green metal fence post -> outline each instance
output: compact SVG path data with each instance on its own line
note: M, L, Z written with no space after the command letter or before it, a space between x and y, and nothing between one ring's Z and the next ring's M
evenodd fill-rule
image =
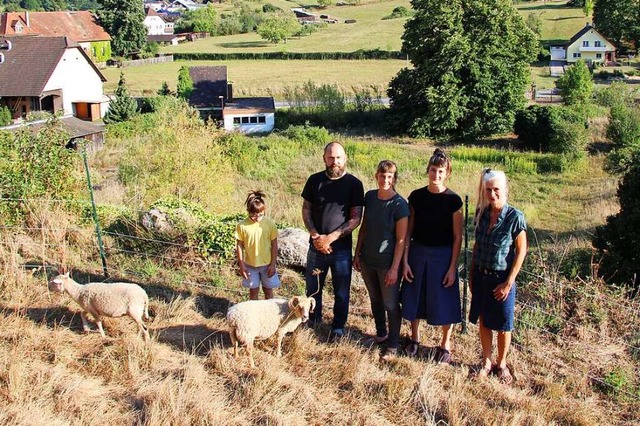
M107 266L106 257L103 244L101 230L99 223L95 201L94 199L93 188L91 181L86 151L86 147L84 147L82 151L83 158L87 180L87 183L89 191L92 208L92 214L95 225L97 240L104 273L105 277L109 277Z

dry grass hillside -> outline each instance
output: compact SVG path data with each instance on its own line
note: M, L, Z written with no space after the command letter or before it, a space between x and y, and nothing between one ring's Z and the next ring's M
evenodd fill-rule
M380 363L378 350L364 347L360 342L373 331L366 292L358 277L353 279L353 301L346 339L338 343L327 343L329 312L325 311L325 324L316 330L302 327L284 341L284 358L275 358L273 340L258 344L255 369L251 369L244 354L233 359L224 318L228 305L247 296L236 289L237 278L226 268L183 258L169 269L110 269L111 279L139 282L151 295L151 341L145 345L131 319L108 319L105 323L107 339L95 332L83 334L78 308L68 296L49 293L46 280L57 273L55 264L86 265L72 273L79 282L104 279L95 257L91 229L75 226L71 217L55 208L33 209L27 222L34 231L10 232L4 229L0 242L0 423L9 425L84 425L99 419L104 424L187 425L342 425L443 424L458 425L637 424L638 393L615 380L637 380L639 303L607 291L597 282L585 282L580 290L557 286L549 274L524 278L523 295L542 294L552 303L561 303L567 318L559 318L553 331L536 326L535 310L521 304L512 360L518 380L508 388L493 378L480 382L470 378L479 359L479 345L473 325L465 335L457 328L454 338L455 365L438 365L428 360L429 346L437 343L435 330L424 327L421 358L400 357L388 363ZM294 271L283 271L283 296L299 291L301 278ZM40 270L28 265L46 265ZM212 285L210 275L218 276ZM125 264L114 259L112 265Z

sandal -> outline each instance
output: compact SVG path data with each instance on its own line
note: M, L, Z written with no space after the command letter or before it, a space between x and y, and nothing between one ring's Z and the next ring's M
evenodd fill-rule
M475 374L475 379L478 380L482 380L488 378L494 371L496 367L493 363L490 367L481 367Z
M410 340L408 344L405 346L404 351L407 356L415 357L418 353L419 346L419 342L418 342L414 340Z
M514 378L510 370L506 365L504 368L496 367L496 370L498 378L500 383L506 385L510 385L514 380Z
M434 357L434 362L439 363L451 364L453 363L453 359L451 354L449 350L442 348L438 347L440 348L437 348L436 353Z

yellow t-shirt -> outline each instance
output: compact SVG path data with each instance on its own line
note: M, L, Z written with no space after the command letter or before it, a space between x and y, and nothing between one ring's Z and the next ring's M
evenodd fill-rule
M254 267L258 267L267 265L271 263L271 242L277 239L278 233L275 222L269 218L265 217L261 221L255 222L248 218L239 223L236 227L236 239L242 242L244 247L244 260L247 265Z

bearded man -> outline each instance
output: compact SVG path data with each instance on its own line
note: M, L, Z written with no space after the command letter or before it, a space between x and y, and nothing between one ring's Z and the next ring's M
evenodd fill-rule
M329 337L332 342L342 337L348 314L352 268L352 233L361 223L364 201L364 191L362 182L354 176L346 172L347 156L343 146L337 142L331 142L325 147L323 157L326 170L314 174L309 177L301 194L303 198L302 217L310 236L310 240L305 277L307 297L313 294L316 301L316 308L310 319L312 325L322 322L322 292L328 270L331 270L334 297L333 320Z

